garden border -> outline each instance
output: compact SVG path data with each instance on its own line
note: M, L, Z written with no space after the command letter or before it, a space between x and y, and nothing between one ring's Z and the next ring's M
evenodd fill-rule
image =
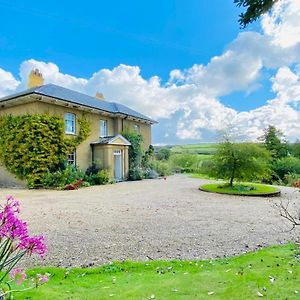
M203 189L202 187L203 185L199 187L199 190L204 192L216 194L235 196L253 197L276 197L281 195L281 190L279 189L276 190L278 191L266 193L254 194L246 194L228 193L216 192Z

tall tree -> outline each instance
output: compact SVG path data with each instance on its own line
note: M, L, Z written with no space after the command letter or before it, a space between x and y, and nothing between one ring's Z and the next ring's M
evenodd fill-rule
M239 24L240 24L242 28L244 28L249 24L257 20L260 16L269 11L278 0L234 0L234 3L239 7L244 7L246 8L246 12L240 14L239 17Z
M270 125L265 130L264 135L259 139L264 142L266 149L270 151L274 159L277 159L288 156L288 147L287 143L284 139L283 133L274 126Z

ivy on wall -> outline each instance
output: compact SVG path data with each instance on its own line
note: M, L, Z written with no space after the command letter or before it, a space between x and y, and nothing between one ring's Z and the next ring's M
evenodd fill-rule
M55 116L50 116L45 114L41 115L35 115L31 115L13 116L9 115L0 117L0 159L7 169L21 179L25 179L30 187L34 187L39 185L44 175L49 171L54 171L67 159L67 155L83 141L87 138L90 132L90 124L84 117L78 120L80 128L78 135L73 138L66 138L64 134L64 123L61 117Z

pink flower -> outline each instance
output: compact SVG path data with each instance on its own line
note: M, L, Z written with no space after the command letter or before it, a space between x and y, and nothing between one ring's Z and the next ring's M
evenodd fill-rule
M20 249L26 250L30 255L34 253L38 254L42 257L44 257L46 255L47 251L47 247L45 243L45 238L42 234L42 236L24 237L20 240L19 245L18 245Z
M23 269L17 268L12 270L11 269L10 275L9 273L10 278L16 281L17 285L21 285L24 280L25 280L27 276Z
M42 274L37 274L37 280L39 284L41 284L45 283L49 281L49 278L47 274L41 275Z

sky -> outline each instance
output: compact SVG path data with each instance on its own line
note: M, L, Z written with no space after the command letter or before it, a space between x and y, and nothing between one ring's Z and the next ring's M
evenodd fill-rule
M159 124L153 126L153 144L177 144L215 142L226 132L230 131L240 140L256 140L268 125L273 125L280 129L291 142L300 137L300 0L280 0L271 12L243 30L239 28L238 19L241 10L234 5L233 0L226 0L104 1L52 1L17 1L0 0L0 97L26 89L27 76L34 67L42 72L46 83L53 83L94 96L97 91L103 93L107 101L120 102L157 120Z

